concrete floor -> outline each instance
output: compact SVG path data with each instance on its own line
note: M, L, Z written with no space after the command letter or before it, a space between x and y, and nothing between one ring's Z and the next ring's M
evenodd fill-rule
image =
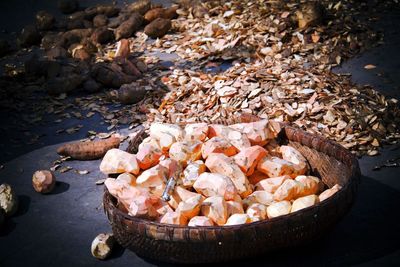
M0 183L6 182L12 185L17 192L20 202L20 208L17 215L10 220L0 234L0 266L156 266L167 266L169 265L140 258L132 252L118 248L111 259L104 261L95 260L90 253L90 245L94 237L101 232L109 232L110 228L101 206L103 186L94 185L96 181L105 177L98 171L99 161L72 161L65 164L79 170L90 170L88 175L79 175L74 170L61 174L57 174L58 183L55 191L49 195L41 195L35 192L31 185L31 177L34 171L49 168L52 161L59 158L55 152L57 145L48 145L81 138L78 133L74 135L50 138L28 153L24 151L11 151L10 160L4 164L4 169L0 170ZM319 266L346 266L350 265L367 266L400 266L400 232L397 227L400 215L397 211L400 200L399 168L386 168L376 171L372 170L374 166L387 160L400 157L400 150L395 146L382 149L378 157L364 157L359 160L363 175L355 205L349 213L328 236L310 245L269 255L264 255L254 259L219 265L286 266L298 265ZM399 29L395 26L400 24L400 12L381 15L383 19L375 26L384 29L386 43L346 62L335 71L352 73L354 82L362 84L368 83L389 95L399 98L399 89L400 83L398 50L400 41ZM97 119L93 118L86 126L95 130ZM373 64L378 67L373 70L366 70L362 67L366 64Z

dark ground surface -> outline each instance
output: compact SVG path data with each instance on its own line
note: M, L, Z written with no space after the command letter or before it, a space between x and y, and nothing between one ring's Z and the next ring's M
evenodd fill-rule
M55 149L58 143L83 138L88 130L104 131L105 126L100 126L100 117L95 116L84 122L84 128L72 135L54 135L55 126L50 122L41 126L45 131L46 136L33 146L17 149L7 145L7 137L1 140L2 154L8 152L7 156L0 159L5 168L0 171L0 183L7 182L16 189L20 202L20 208L17 215L9 220L5 228L0 234L0 266L169 266L169 265L140 258L130 251L117 249L110 260L98 261L90 255L90 245L94 237L101 232L109 232L110 228L101 206L103 186L95 186L95 181L105 177L98 171L99 161L84 162L76 161L67 162L64 166L72 166L74 170L62 174L56 173L58 182L55 192L47 196L35 193L31 185L31 176L35 170L51 168L51 162L58 158ZM364 157L359 160L363 175L355 204L350 212L329 235L311 245L267 255L254 259L225 264L231 266L289 266L298 265L319 266L323 265L334 266L358 265L365 266L400 266L400 231L398 230L400 194L399 168L386 168L376 171L372 170L374 166L387 160L400 157L400 147L393 146L381 150L378 157ZM398 53L400 41L400 14L392 12L381 16L375 27L383 30L385 34L384 44L346 62L336 71L352 73L354 82L362 84L372 84L376 89L399 99L400 74L400 57ZM55 6L55 1L14 1L20 3L21 21L34 15L35 10ZM0 1L1 15L14 11L17 5L11 6ZM373 64L378 67L373 70L366 70L362 67L367 64ZM78 175L75 170L90 170L88 175ZM4 25L4 16L0 16L1 25ZM68 123L75 124L77 120L71 119ZM4 126L4 119L0 119L0 123ZM2 114L1 118L8 117ZM12 136L12 132L7 133Z

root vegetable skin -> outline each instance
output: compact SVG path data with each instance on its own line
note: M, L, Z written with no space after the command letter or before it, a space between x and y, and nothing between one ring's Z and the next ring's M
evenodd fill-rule
M69 156L74 159L79 160L91 160L98 159L104 156L108 150L114 148L118 148L120 144L120 139L117 137L111 137L111 138L104 140L85 142L80 142L67 144L63 145L57 149L57 154L64 156Z

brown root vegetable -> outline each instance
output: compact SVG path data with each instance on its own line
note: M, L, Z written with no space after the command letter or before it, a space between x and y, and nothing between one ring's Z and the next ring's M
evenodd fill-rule
M41 30L49 30L53 28L55 24L55 17L51 14L46 11L42 11L44 10L40 11L36 14L36 24L38 29Z
M164 13L163 18L168 19L175 19L179 16L178 15L176 11L178 10L178 6L173 6L171 7L166 9Z
M163 17L165 10L164 8L156 8L149 10L144 16L145 21L148 23L149 23L157 18L163 18Z
M65 72L65 76L58 77L54 77L48 80L45 86L46 91L51 95L58 95L62 93L65 93L70 92L76 90L83 83L84 79L81 75L75 74L66 74Z
M108 22L108 20L107 16L106 16L102 14L98 14L100 15L96 15L93 19L93 24L95 28L99 27L106 26Z
M129 13L123 13L121 12L118 17L114 18L110 20L107 26L114 29L118 27L125 21L129 19L130 15Z
M133 60L122 58L116 58L114 61L114 63L119 64L117 65L121 68L122 72L130 76L136 77L141 76L141 73L135 64L135 60Z
M136 12L143 15L149 10L150 10L151 6L151 1L149 0L138 0L140 1L136 1L128 6L128 11L134 13L132 12Z
M93 93L99 91L101 88L100 84L99 84L95 81L92 79L90 78L84 82L83 87L86 92Z
M32 185L36 192L46 194L46 193L50 193L54 188L56 181L56 179L54 175L51 171L45 170L39 170L34 173L32 179Z
M91 29L74 29L64 33L60 39L59 37L58 45L59 45L65 48L75 43L79 43L83 39L86 37L90 37L93 32L93 30Z
M109 42L114 39L114 33L106 27L100 27L95 30L91 36L91 40L95 43L104 44Z
M169 19L158 18L154 20L144 28L144 32L150 37L153 38L160 38L164 36L171 28L172 27L171 22Z
M140 14L136 13L133 13L128 20L125 21L121 24L119 26L115 31L115 36L116 40L119 40L123 38L128 38L132 36L141 26L143 22L143 18Z
M99 14L103 14L108 17L112 17L117 16L121 9L116 6L111 4L112 5L108 5L106 4L104 5L100 5L96 6L96 13Z
M46 53L47 57L49 60L53 60L65 58L68 56L68 53L66 49L62 47L58 46L56 46L54 47L49 49Z
M146 94L146 90L142 87L141 87L136 84L123 84L118 91L117 97L119 101L120 102L124 104L133 104L138 102L142 100Z
M42 36L40 34L36 26L32 25L26 25L22 30L17 40L18 45L21 47L29 47L33 45L39 44L41 41Z
M148 23L149 23L158 18L173 19L177 17L177 13L176 12L178 8L177 6L172 6L174 7L166 8L154 8L148 11L144 16L145 21Z
M41 41L41 47L42 47L47 50L48 50L55 46L63 34L64 33L55 33L51 32L44 35Z
M115 88L119 87L124 84L130 83L137 79L136 77L131 75L125 74L122 67L115 62L108 64L103 62L99 62L94 65L91 71L92 78L103 85L107 87L111 87Z
M86 50L81 47L80 48L74 49L72 50L72 54L71 52L73 58L78 59L83 61L90 60L91 56L90 55Z
M130 45L129 40L125 39L121 39L118 43L117 46L117 51L116 49L115 57L127 58L130 53Z
M104 156L108 150L114 148L118 148L120 143L120 139L116 137L111 137L111 138L104 140L84 142L79 142L67 144L63 145L57 149L57 153L64 156L69 156L74 159L79 160L89 160L98 159Z

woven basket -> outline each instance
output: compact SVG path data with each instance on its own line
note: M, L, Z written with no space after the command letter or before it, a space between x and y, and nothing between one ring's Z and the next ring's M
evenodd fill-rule
M182 263L203 263L227 261L242 258L255 256L260 254L287 247L295 246L313 241L328 232L350 209L355 197L360 176L360 170L356 158L348 151L338 144L320 136L310 134L287 125L282 127L280 140L296 148L308 159L312 174L318 176L329 188L338 183L342 186L341 190L326 200L313 206L291 214L253 223L233 226L193 227L162 224L130 216L116 208L116 199L112 197L106 189L104 195L104 206L105 212L111 224L114 235L122 246L130 249L141 256L167 262ZM143 130L132 144L137 146L145 134Z

